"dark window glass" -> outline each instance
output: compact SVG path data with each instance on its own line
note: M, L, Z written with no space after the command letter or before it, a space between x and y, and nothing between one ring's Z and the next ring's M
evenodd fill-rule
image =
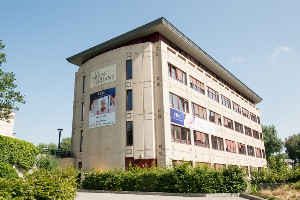
M133 122L126 122L126 145L129 146L133 145Z
M83 130L81 130L80 143L80 152L82 152L82 148L83 138Z
M126 80L131 79L132 79L132 60L127 60L126 63Z
M83 76L83 88L82 93L86 92L85 91L85 76Z
M127 105L126 110L132 110L133 105L132 104L132 90L127 90Z
M82 110L81 117L81 121L85 120L84 119L84 102L82 102L82 108L81 112Z

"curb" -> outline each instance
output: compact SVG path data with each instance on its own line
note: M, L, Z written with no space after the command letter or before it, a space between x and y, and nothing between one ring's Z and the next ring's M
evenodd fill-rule
M266 199L252 195L244 193L241 193L240 196L241 197L251 200L266 200Z
M238 193L214 193L210 194L194 193L173 193L155 192L146 192L128 191L118 191L100 190L81 189L77 190L80 192L91 193L105 193L122 194L126 194L145 195L149 195L168 196L174 196L193 197L238 197L241 195Z

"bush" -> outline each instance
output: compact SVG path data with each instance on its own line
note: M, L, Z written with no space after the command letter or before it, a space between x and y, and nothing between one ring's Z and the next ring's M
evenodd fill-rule
M14 178L18 178L18 174L14 168L9 164L1 162L0 163L0 178L4 178L9 179Z
M50 199L74 199L76 195L76 189L77 183L76 183L78 171L71 167L65 169L58 168L50 171L43 169L38 169L31 174L24 175L24 179L20 178L10 179L0 179L0 197L3 197L5 199L15 199L13 198L22 199L41 199L45 200Z
M165 167L147 167L143 168L135 167L130 167L129 170L124 172L120 169L96 172L94 171L86 173L81 186L85 189L106 190L136 191L153 192L188 193L204 193L227 192L237 193L245 191L246 187L246 182L245 175L241 169L237 167L230 167L220 170L216 170L212 168L199 166L193 167L186 163L177 165Z
M15 165L20 168L28 170L29 169L34 165L37 153L38 153L38 149L32 144L28 142L9 137L0 135L0 162L3 162L8 163L12 165Z
M59 163L59 159L55 158L56 157L50 154L45 155L47 156L40 156L37 160L36 164L38 168L49 170L51 170L57 168Z

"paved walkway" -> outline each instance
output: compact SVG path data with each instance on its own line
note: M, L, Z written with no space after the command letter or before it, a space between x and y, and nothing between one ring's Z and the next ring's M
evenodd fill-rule
M142 200L192 200L219 200L245 200L245 198L237 197L191 197L175 196L171 196L151 195L129 194L125 194L105 193L99 193L81 192L77 192L77 196L78 195L75 199L76 200Z

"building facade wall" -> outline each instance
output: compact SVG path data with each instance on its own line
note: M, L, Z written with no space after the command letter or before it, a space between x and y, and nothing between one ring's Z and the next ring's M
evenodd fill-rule
M16 113L12 112L9 120L10 122L5 121L1 120L0 121L0 135L11 137L15 138L15 135L13 131L14 127L14 124L15 114Z
M159 165L166 165L174 161L190 161L194 164L199 163L207 163L221 165L233 165L259 167L266 165L266 159L235 153L226 152L225 139L244 144L265 150L263 141L224 127L223 122L223 116L250 128L262 133L261 125L232 110L232 101L256 115L260 116L257 108L201 69L163 42L159 41L155 43L142 43L115 49L94 57L81 66L75 76L74 104L72 146L72 151L76 159L75 166L88 170L95 169L101 170L106 168L125 167L126 161L135 161L140 164L150 163L155 160ZM171 122L169 96L170 92L188 100L189 113L184 113L188 116L192 116L192 102L206 108L207 116L211 110L221 115L222 126L209 122L208 116L204 123L209 129L209 148L195 146L193 132L195 128L182 125L190 130L191 144L183 144L179 142L172 142L171 135L171 124L182 126ZM110 88L116 88L116 107L115 124L96 128L89 129L89 116L90 94ZM97 70L112 65L116 65L116 80L90 88L91 73ZM186 73L187 83L186 85L170 77L168 73L168 62ZM133 146L126 146L126 121L133 121ZM204 95L190 88L190 76L204 83L205 93ZM213 150L211 140L211 135L222 138L224 142L224 150ZM132 90L133 96L133 110L126 110L126 90ZM207 97L207 90L208 86L219 93L219 103ZM132 60L132 79L126 80L126 60ZM220 95L222 94L231 100L231 109L222 105ZM82 108L84 102L84 120L81 120ZM85 89L83 93L83 85L85 85Z

